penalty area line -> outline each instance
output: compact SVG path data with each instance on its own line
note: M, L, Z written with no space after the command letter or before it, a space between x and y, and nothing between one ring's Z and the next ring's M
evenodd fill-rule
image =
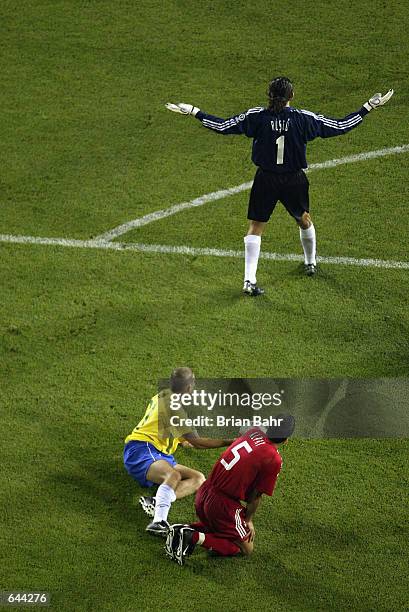
M59 238L53 238L0 234L0 243L40 245L116 251L130 251L146 253L172 254L177 255L223 257L244 259L244 252L236 250L227 250L212 248L207 248L137 243L124 243L96 240L97 239L86 240ZM318 263L364 267L405 270L409 268L409 262L368 258L359 258L336 256L318 256ZM268 252L261 252L260 257L267 260L293 262L303 262L303 256L296 254L284 254Z
M192 200L173 205L165 209L158 210L120 225L95 238L95 240L106 241L114 240L120 236L125 234L132 230L173 215L188 209L201 206L209 202L218 200L252 189L253 180L233 187L205 194ZM341 165L359 162L390 155L394 155L404 153L409 151L409 144L365 152L310 165L306 172L322 169L331 168Z

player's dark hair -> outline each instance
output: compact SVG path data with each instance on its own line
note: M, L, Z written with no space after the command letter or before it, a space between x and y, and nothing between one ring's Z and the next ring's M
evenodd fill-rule
M295 428L295 418L291 415L282 415L282 414L275 418L281 419L281 424L275 427L271 426L266 430L266 435L271 442L278 444L285 442L293 433Z
M272 80L269 85L267 94L269 99L269 110L275 113L281 112L288 102L293 96L293 87L292 83L288 77L282 77L277 77Z
M170 387L172 392L177 393L183 393L189 385L193 383L194 379L194 375L192 370L188 367L180 367L173 370L170 377Z
M287 438L269 438L270 441L276 444L279 444L284 442L289 438L285 437Z

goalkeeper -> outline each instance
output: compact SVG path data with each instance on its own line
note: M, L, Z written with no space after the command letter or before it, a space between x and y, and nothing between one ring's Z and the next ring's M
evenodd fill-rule
M166 103L169 110L186 115L192 115L201 121L204 127L224 135L243 134L253 139L252 160L257 168L250 196L248 209L249 229L244 239L245 253L244 293L251 296L263 294L264 290L257 286L256 275L263 231L278 201L280 201L299 226L300 238L304 254L305 272L307 276L314 276L317 270L316 253L316 231L309 212L309 182L303 170L307 168L306 153L306 144L317 137L326 138L345 134L360 124L365 116L373 109L383 106L393 95L392 88L384 95L377 93L356 112L352 113L341 119L334 119L305 110L293 108L289 105L295 95L293 85L287 77L276 77L270 83L268 89L268 106L251 108L241 114L224 119L205 113L193 105L181 103L176 104Z

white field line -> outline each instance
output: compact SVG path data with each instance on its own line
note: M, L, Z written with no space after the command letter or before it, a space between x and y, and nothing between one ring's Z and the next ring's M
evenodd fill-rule
M49 238L0 234L0 242L6 243L47 245L77 248L86 248L119 251L135 251L139 252L199 256L208 256L238 258L244 258L244 251L230 250L224 250L212 248L198 248L186 246L178 246L136 243L103 242L99 240L81 240L61 238ZM409 261L403 261L383 260L366 258L360 259L349 257L318 257L319 263L348 265L364 267L370 267L392 269L409 269ZM283 254L267 252L261 252L261 258L277 261L291 261L298 262L303 261L303 256L296 254Z
M105 233L96 237L95 240L100 241L111 241L128 232L133 229L138 228L188 209L204 205L209 202L218 200L250 189L254 181L250 181L233 187L205 194L192 200L171 206L171 207L153 212L120 225ZM361 153L310 165L307 172L320 169L331 168L341 165L358 162L380 157L404 153L409 151L409 144Z

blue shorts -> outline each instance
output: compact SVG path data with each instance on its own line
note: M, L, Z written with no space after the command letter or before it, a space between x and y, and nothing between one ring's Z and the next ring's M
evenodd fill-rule
M131 477L135 479L141 486L148 487L152 486L156 484L146 479L146 475L150 466L156 461L161 460L167 461L173 468L177 463L173 456L160 452L156 447L149 443L144 441L129 441L124 448L124 462L125 468Z

